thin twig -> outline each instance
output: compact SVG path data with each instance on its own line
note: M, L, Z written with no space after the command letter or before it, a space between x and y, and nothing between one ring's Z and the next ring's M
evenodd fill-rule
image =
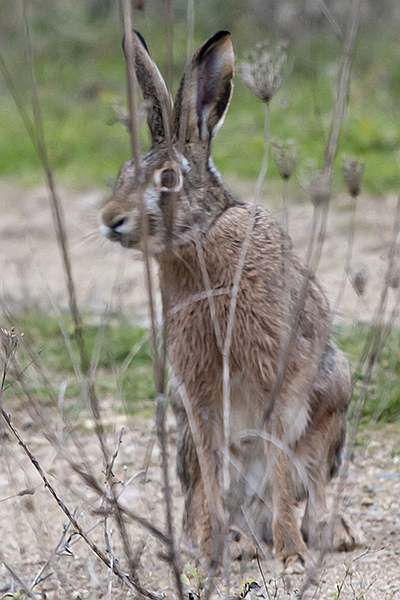
M16 571L8 562L1 550L0 551L0 562L2 562L11 575L18 584L20 588L27 596L33 600L37 600L27 584L23 580L19 574Z
M2 408L1 413L11 431L39 474L45 486L78 533L91 549L109 569L111 566L111 562L95 543L92 541L61 499L54 488L49 481L40 464L20 435L19 432L13 423L9 414ZM160 600L159 596L155 595L144 588L139 584L135 582L127 575L123 573L118 564L114 562L113 567L114 573L132 590L141 594L153 600Z

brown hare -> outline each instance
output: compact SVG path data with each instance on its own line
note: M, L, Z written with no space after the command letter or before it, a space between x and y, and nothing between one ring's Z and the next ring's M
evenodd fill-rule
M136 75L146 106L152 149L140 157L137 173L133 160L126 162L121 169L110 200L103 209L101 229L108 239L119 242L125 247L143 250L145 221L148 249L158 262L161 293L168 302L168 354L171 367L171 402L177 421L177 468L185 497L184 531L210 566L219 562L227 524L232 530L235 543L249 538L258 543L272 542L281 570L290 573L304 572L306 544L351 550L358 540L347 518L338 515L328 533L325 492L326 483L337 471L345 436L346 414L352 391L347 358L330 344L330 315L327 299L314 277L309 278L300 311L299 304L306 273L298 259L292 254L290 240L272 216L262 208L254 209L233 197L221 181L210 157L211 141L223 121L231 98L234 55L229 32L219 31L197 51L184 74L174 103L140 34L133 33ZM224 461L223 374L223 344L227 330L232 290L250 218L254 221L239 285L229 356L230 390L229 439L230 493L223 495L222 474ZM295 509L298 498L308 499L301 527L296 520ZM285 368L280 368L284 335L294 332L285 357Z

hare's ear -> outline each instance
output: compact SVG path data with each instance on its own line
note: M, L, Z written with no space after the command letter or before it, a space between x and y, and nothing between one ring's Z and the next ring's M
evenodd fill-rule
M233 88L234 56L230 33L226 31L220 31L212 37L196 52L181 81L174 104L174 132L178 139L187 143L203 143L208 147L212 138L222 124L229 104Z
M162 76L155 63L151 58L146 44L143 38L139 32L132 31L133 40L136 76L143 98L147 105L147 120L150 132L151 142L152 147L159 145L164 141L169 133L169 123L172 112L172 99ZM125 39L123 39L123 48L125 53Z

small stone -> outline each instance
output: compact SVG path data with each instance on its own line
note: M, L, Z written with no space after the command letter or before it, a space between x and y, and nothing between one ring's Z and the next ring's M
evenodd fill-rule
M378 479L385 479L393 481L400 481L400 475L396 473L390 472L382 472L376 475L377 480Z
M360 269L360 270L356 272L353 276L351 280L351 282L358 296L362 296L364 294L368 280L368 272L364 269Z
M368 507L368 506L372 506L374 503L374 501L370 498L366 497L361 500L361 506Z

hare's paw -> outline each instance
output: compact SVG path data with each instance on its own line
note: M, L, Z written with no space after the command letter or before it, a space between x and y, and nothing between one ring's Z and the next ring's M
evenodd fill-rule
M245 560L252 559L256 555L256 551L255 546L251 538L244 533L239 527L232 525L229 529L230 550L230 554L231 560Z
M305 559L302 553L299 552L294 554L277 558L279 561L279 573L282 575L300 575L305 573L306 567Z
M332 548L334 551L345 552L354 550L357 547L362 546L365 542L364 536L362 534L351 522L345 515L338 514L335 518L333 526L332 539Z

